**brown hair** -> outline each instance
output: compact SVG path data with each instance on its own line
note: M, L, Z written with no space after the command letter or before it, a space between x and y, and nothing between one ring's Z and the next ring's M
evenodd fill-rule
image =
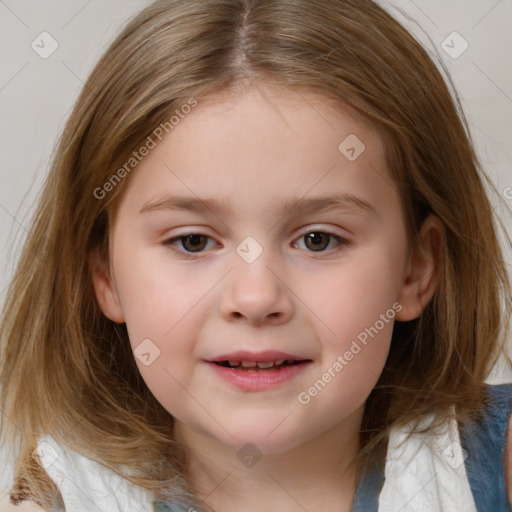
M172 419L147 388L136 367L125 327L104 317L95 299L86 254L98 245L108 261L110 221L129 177L125 177L101 200L94 195L159 125L192 99L198 101L245 85L265 82L318 95L341 106L347 105L378 129L386 141L388 167L393 174L402 199L410 242L414 240L427 214L435 213L446 227L441 280L436 293L417 320L395 324L389 357L380 379L367 400L361 431L361 468L374 461L389 430L434 411L441 422L455 405L460 422L476 415L483 403L484 382L504 348L511 308L511 296L493 215L484 184L495 190L476 157L460 102L441 60L450 88L428 53L393 17L371 0L158 0L134 17L107 50L85 84L61 137L17 269L8 290L1 328L1 408L8 419L1 430L13 446L21 430L16 463L16 485L11 494L19 499L30 498L48 508L58 499L54 486L32 455L41 431L164 498L182 491L199 510L182 475L183 457L172 437Z

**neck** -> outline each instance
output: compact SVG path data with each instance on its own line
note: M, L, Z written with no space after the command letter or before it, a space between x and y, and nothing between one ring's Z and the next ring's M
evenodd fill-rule
M175 439L187 446L187 463L186 478L209 509L216 512L230 512L234 511L255 512L264 509L285 512L304 512L304 510L350 512L356 488L356 472L354 463L359 447L359 432L363 411L362 406L339 424L308 441L284 452L269 452L261 454L261 458L246 459L246 465L240 461L239 449L221 443L207 434L190 429L179 422L175 422Z

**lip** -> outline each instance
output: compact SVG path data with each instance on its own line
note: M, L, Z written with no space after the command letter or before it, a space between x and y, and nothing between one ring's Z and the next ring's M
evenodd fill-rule
M275 350L268 350L257 352L253 352L245 350L241 350L233 353L226 354L207 360L207 362L239 361L256 362L269 362L279 360L284 360L305 361L309 359L303 357Z
M285 366L278 369L270 370L239 370L219 365L212 361L206 362L215 374L232 386L243 391L262 391L274 389L285 384L305 370L312 361L310 360L304 360L291 366Z

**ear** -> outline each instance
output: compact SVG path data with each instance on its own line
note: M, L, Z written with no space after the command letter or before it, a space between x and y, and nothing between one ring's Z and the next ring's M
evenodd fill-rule
M89 272L91 276L97 300L102 311L106 317L118 323L123 323L125 320L116 286L112 277L108 264L100 254L99 248L96 248L90 251L88 258L88 264Z
M445 234L444 225L436 215L430 214L423 223L416 245L411 251L399 300L403 307L396 315L396 321L408 321L419 317L422 311L431 299L439 283L443 256Z

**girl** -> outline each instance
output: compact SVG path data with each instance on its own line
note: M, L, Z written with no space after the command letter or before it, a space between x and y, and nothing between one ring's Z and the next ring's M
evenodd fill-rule
M408 32L372 0L189 0L158 0L135 17L113 43L88 79L62 136L4 307L1 335L2 438L10 447L16 470L8 483L11 502L33 502L47 510L162 511L306 510L373 511L506 511L512 494L512 470L507 471L506 429L512 402L511 385L489 386L484 382L504 349L512 298L484 180L492 186L476 159L458 98L452 96L434 62Z

